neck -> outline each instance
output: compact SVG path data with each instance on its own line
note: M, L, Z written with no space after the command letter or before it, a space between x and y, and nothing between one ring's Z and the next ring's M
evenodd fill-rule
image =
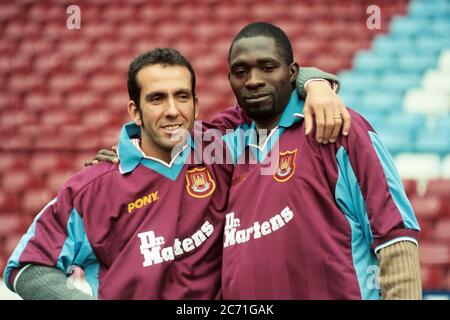
M145 155L154 158L161 160L167 163L168 164L171 162L172 158L172 150L167 150L159 148L156 148L151 144L146 141L144 137L140 140L139 144L141 149Z
M281 117L281 114L280 114L275 117L269 119L263 120L254 120L255 125L258 130L261 129L271 130L277 126L279 121Z

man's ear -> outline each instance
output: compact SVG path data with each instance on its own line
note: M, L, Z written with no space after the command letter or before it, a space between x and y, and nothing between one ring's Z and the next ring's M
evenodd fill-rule
M299 70L299 66L297 62L293 62L289 67L290 77L290 81L293 82L295 81L298 75Z
M197 96L194 100L194 120L196 120L198 116L199 112L199 105Z
M133 100L130 100L127 105L128 111L132 119L138 127L142 126L142 123L141 114L138 108Z

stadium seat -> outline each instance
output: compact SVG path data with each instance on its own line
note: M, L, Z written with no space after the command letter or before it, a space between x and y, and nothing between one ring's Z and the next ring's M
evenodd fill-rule
M411 38L416 36L421 33L426 32L430 24L431 20L424 17L396 16L392 18L390 26L390 35L394 37L409 37Z
M447 50L443 50L439 58L439 60L438 65L440 70L447 71L447 72L450 71L450 49L445 49Z
M71 177L75 172L71 171L63 171L61 172L57 172L48 174L47 177L46 181L46 185L50 193L56 195L57 193L62 187L67 180L67 179Z
M422 285L424 290L442 290L445 286L446 272L445 268L433 266L421 266L421 271Z
M4 243L3 250L6 256L9 257L17 246L19 242L22 237L22 235L17 234L13 234L9 236L8 236L5 241Z
M59 158L57 153L53 153L45 152L46 153L39 152L31 156L29 162L29 167L31 171L36 173L41 174L58 170L59 164Z
M445 218L447 219L439 219L436 224L435 226L434 233L434 237L437 241L441 241L442 243L446 243L450 245L450 218Z
M25 214L29 216L34 216L38 214L48 202L54 198L57 194L51 193L45 189L30 189L24 194L23 199L21 205L22 205L22 209Z
M431 70L426 73L423 80L423 87L427 90L435 90L441 92L450 96L450 71L445 72L443 71Z
M399 54L405 52L416 52L414 41L408 38L392 38L387 35L376 35L372 46L373 51L378 54L389 55L394 55Z
M450 245L446 243L432 242L425 242L425 241L420 244L419 248L419 252L420 262L425 265L432 266L438 266L447 267L450 263Z
M447 272L445 280L445 289L449 291L450 291L450 272L447 268Z
M414 17L418 16L419 17L434 17L448 14L450 13L448 1L444 0L430 0L426 1L420 0L413 0L409 6L409 14Z
M391 154L396 154L404 152L409 152L415 150L413 130L407 127L404 128L386 125L384 122L381 126L381 123L378 128L376 128L378 134L380 135L381 139Z
M427 182L426 191L426 195L442 197L446 197L446 198L450 199L450 179L433 179L428 181Z
M381 55L375 54L369 51L363 52L365 51L361 51L356 54L353 65L356 70L360 70L376 72L380 72L391 69L395 67L395 60L391 57L387 55Z
M7 192L14 193L20 193L24 191L29 188L36 187L40 186L40 182L38 177L32 175L27 171L21 171L13 170L3 174L2 181L1 185L3 190Z
M440 197L436 196L428 196L424 197L416 196L410 197L410 201L415 213L420 220L424 220L432 222L436 221L441 215L445 214L445 209L443 201Z
M443 177L448 178L450 178L450 155L447 155L443 160L442 165L442 169Z
M405 153L401 153L394 158L395 163L401 177L406 178L421 180L427 180L433 178L437 178L441 176L441 161L439 156L435 154L421 154Z
M17 232L20 225L20 218L21 217L16 214L12 213L13 214L4 214L0 215L0 238L4 237L10 234L13 234Z
M402 95L394 93L375 92L371 91L373 92L368 92L363 95L362 100L362 105L361 107L369 111L375 111L381 113L387 113L400 110L402 103Z
M430 54L426 52L404 52L399 55L398 60L398 71L410 73L416 73L416 76L420 76L423 72L436 66L436 57L434 54Z
M404 109L407 112L425 114L430 115L434 115L447 114L450 110L450 101L447 95L435 90L432 91L420 89L408 91L404 99L403 103Z
M442 155L447 154L450 149L450 130L440 131L442 130L433 130L431 131L426 131L418 134L415 148L417 152L426 153L428 152Z
M378 78L375 73L369 72L350 72L346 71L348 72L343 72L339 73L339 77L341 82L342 87L342 91L346 93L359 93L367 91L371 91L379 86L380 82L379 76Z
M387 93L400 94L404 94L406 90L412 89L420 86L421 76L418 72L402 72L394 71L392 72L384 72L379 78L379 83L378 87L380 92ZM373 91L373 88L369 88L369 90Z

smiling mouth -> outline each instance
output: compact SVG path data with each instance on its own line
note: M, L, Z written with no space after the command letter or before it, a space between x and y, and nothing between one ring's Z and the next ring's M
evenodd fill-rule
M262 101L270 97L270 94L268 93L259 93L261 94L258 94L247 96L244 98L247 102L253 103Z
M162 129L169 132L172 132L182 127L182 125L180 124L169 124L171 125L167 125L161 126Z

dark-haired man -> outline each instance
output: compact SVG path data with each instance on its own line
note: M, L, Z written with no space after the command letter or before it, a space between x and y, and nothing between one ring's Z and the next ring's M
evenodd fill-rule
M348 137L340 136L335 144L323 145L315 143L311 137L304 134L303 108L304 102L293 88L299 67L294 60L287 36L278 27L265 23L254 23L243 28L234 39L229 52L229 80L238 103L253 120L249 130L271 130L269 137L248 134L244 144L237 143L239 130L224 137L238 162L242 159L254 159L254 164L237 164L234 169L225 226L222 277L223 299L380 299L421 299L421 287L417 243L419 227L397 172L388 152L371 126L361 115L351 110L352 129ZM278 164L269 175L260 175L266 166L265 160L270 157L278 159ZM376 282L380 269L380 283Z

